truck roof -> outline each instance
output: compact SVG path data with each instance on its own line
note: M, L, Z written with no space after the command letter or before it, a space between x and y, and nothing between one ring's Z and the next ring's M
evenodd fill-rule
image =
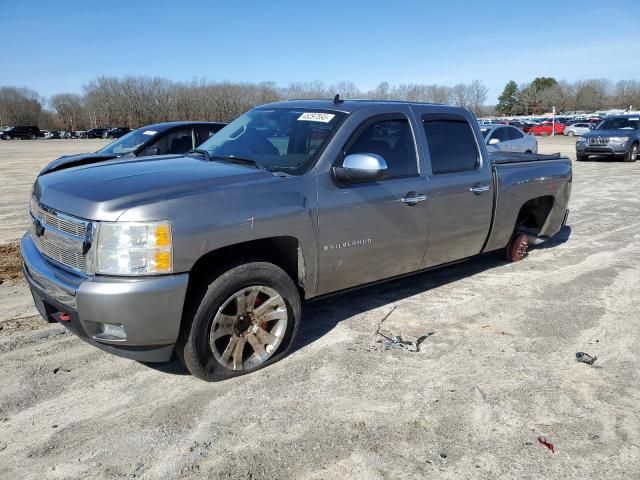
M334 101L329 99L295 99L286 101L271 103L260 107L290 108L308 108L330 110L338 111L346 113L351 113L361 108L369 107L379 105L399 104L404 105L423 105L446 106L442 104L421 102L414 102L391 100L352 99L346 100L342 100L338 103L334 103Z

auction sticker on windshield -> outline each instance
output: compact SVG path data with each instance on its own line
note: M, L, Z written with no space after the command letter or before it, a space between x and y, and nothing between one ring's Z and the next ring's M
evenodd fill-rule
M148 131L144 131L143 134L146 135L152 136L156 134L157 132L158 131L150 130L146 130Z
M312 121L325 123L329 123L335 116L334 114L315 112L304 112L298 119L298 121Z

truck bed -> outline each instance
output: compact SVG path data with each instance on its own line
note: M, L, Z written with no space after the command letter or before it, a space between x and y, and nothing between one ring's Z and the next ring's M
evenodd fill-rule
M503 164L529 162L551 160L557 160L563 158L560 153L549 154L509 152L501 151L498 151L490 153L490 159L493 164Z

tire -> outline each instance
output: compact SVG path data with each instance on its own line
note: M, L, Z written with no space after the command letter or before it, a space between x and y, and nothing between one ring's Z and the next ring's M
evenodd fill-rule
M638 159L639 151L639 147L638 143L634 143L631 147L629 151L625 156L624 159L625 162L634 162Z
M5 135L3 136L4 140L10 140L13 138L9 135Z
M575 132L571 130L567 133L567 136L572 137L576 136L575 135Z
M279 267L270 263L256 261L241 264L226 270L193 295L190 309L185 314L179 340L176 345L176 352L183 364L192 375L206 381L218 381L256 371L279 360L288 354L299 327L301 314L301 303L297 287L287 273Z
M30 140L34 140L36 139L36 135L32 133L30 135L29 133L29 138Z
M507 247L506 252L506 258L513 262L517 262L523 260L528 254L529 243L527 235L521 234L514 234L511 239Z
M579 161L585 161L589 158L588 157L587 155L583 155L577 154L576 156L576 160Z

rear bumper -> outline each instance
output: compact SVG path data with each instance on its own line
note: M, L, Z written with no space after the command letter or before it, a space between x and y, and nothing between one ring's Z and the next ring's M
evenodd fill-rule
M36 306L44 318L50 322L58 321L69 330L92 345L110 353L140 361L153 362L167 361L171 358L175 342L178 336L188 281L188 274L138 278L98 277L82 278L57 268L40 255L29 233L21 239L21 252L23 260L23 273L31 289ZM105 325L121 326L126 338L115 337L105 330Z

